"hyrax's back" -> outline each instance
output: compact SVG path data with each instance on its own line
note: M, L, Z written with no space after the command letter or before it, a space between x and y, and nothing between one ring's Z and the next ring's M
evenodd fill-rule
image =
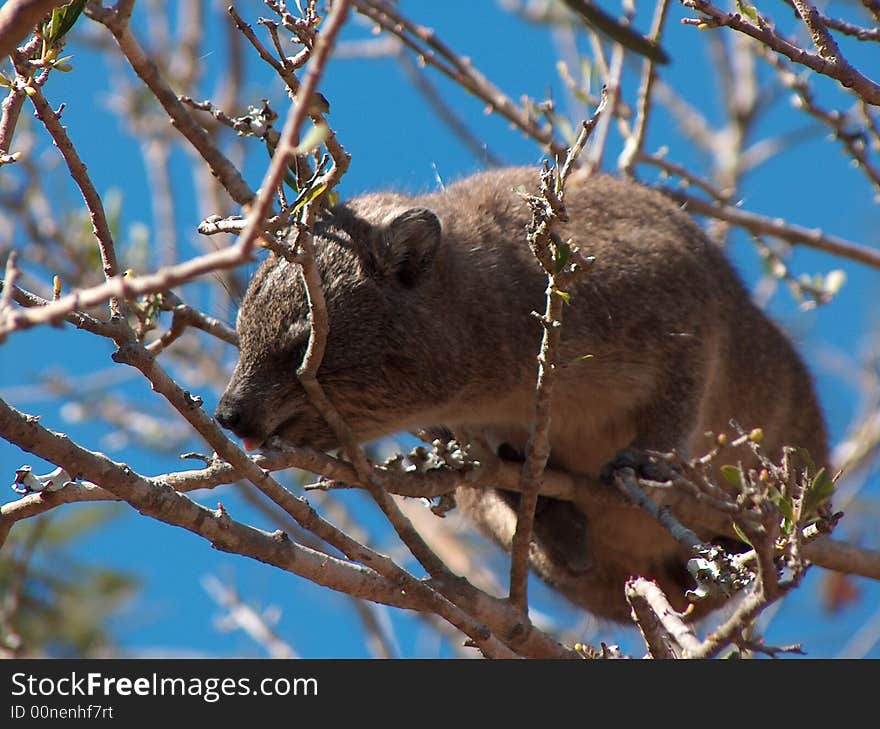
M595 477L623 449L677 450L684 455L702 455L713 443L707 433L730 432L731 419L747 429L762 427L766 452L777 459L784 444L807 448L818 464L827 459L825 429L809 375L787 338L754 306L732 267L690 218L659 193L633 183L598 175L570 179L564 200L570 221L558 231L596 261L579 277L564 313L560 362L554 393L551 433L551 466ZM501 393L484 380L485 397L473 388L464 394L459 422L445 423L456 430L484 436L494 448L523 450L531 422L540 327L529 323L529 311L543 311L543 278L523 238L528 212L513 189L524 184L530 192L537 189L537 177L532 170L515 169L478 175L417 202L437 210L450 245L456 246L456 295L473 302L473 317L481 317L484 352L474 351L474 357L503 360L502 367L518 371L518 382ZM540 573L574 601L599 614L619 620L628 616L622 588L627 577L637 573L660 581L677 607L685 607L683 592L691 586L685 567L687 557L662 528L633 507L605 508L582 515L571 505L545 500L538 510L534 563ZM515 527L515 495L461 492L458 499L498 541L508 547ZM744 449L734 455L750 465L751 454ZM501 330L502 337L488 335L491 326ZM497 367L486 365L486 381Z

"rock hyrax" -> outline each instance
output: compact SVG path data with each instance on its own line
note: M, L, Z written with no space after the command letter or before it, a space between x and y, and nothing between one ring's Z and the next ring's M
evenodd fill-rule
M730 264L689 217L659 192L608 176L572 175L564 198L569 220L558 232L596 260L569 291L552 412L550 467L596 478L622 449L649 449L699 455L712 445L706 432L725 432L732 418L746 428L763 427L767 452L777 458L784 444L807 448L817 463L827 462L825 427L808 372L787 338L754 304ZM326 392L361 442L416 428L445 428L463 439L479 437L502 455L522 453L533 418L537 352L542 330L530 312L543 311L546 280L524 237L530 213L517 188L538 189L537 171L515 168L481 173L429 195L368 194L326 211L315 228L317 256L329 313L329 338L318 376ZM297 266L270 255L252 279L239 311L240 358L217 410L217 420L254 448L273 435L288 443L330 449L338 444L296 379L310 332L306 299ZM588 509L542 497L538 510L531 564L543 578L571 600L600 616L626 621L629 613L622 590L629 575L642 575L657 581L678 609L686 606L684 591L692 586L684 552L651 517L628 505ZM485 531L508 549L515 526L515 493L461 489L457 501Z

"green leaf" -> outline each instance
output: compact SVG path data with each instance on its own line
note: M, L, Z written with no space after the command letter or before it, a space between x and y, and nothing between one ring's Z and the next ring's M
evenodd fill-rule
M321 183L321 184L303 191L295 202L293 208L293 212L300 210L301 208L315 200L327 189L327 183Z
M72 28L78 19L85 7L87 0L74 0L64 6L53 10L47 30L44 26L44 34L47 40L51 44L55 44L65 36Z
M735 532L739 539L754 549L754 546L746 535L740 527L734 522L732 526Z
M330 132L329 127L325 124L319 124L312 127L300 143L295 150L296 154L303 155L308 154L319 147L329 136Z
M551 291L558 296L566 303L570 303L571 298L570 294L564 291L555 288Z
M784 519L790 522L794 521L793 504L791 500L783 497L780 491L775 487L771 486L769 489L770 500L778 508Z
M727 482L731 485L738 488L742 486L742 474L739 467L731 465L722 465L720 469L722 475Z
M556 245L554 247L554 269L555 273L560 273L564 268L570 257L571 251L570 243L561 241Z
M814 514L818 509L822 505L829 500L835 491L835 485L831 478L827 475L827 470L823 467L813 478L809 486L807 487L804 499L804 511L806 515Z
M758 23L758 13L756 7L740 0L736 0L736 7L739 13L748 18L755 23Z
M798 448L797 451L798 456L802 459L804 463L810 472L817 472L817 468L815 463L811 456L810 452L804 448Z

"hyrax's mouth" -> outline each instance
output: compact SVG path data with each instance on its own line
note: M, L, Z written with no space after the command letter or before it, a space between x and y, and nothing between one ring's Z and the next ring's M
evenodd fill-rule
M267 435L260 437L242 437L242 445L246 451L267 450L280 447L306 447L325 452L339 447L338 441L326 425L322 424L309 427L310 423L304 423L298 415L292 415L277 426Z
M298 419L297 415L292 415L278 425L270 432L266 435L257 435L241 436L241 440L244 450L249 451L256 451L268 446L273 439L278 443L290 445L297 445L291 437L283 435L283 431L290 431Z

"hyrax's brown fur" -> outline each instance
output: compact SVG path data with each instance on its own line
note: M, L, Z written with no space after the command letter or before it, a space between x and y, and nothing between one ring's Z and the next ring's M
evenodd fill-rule
M695 456L709 449L708 432L726 432L732 418L746 428L763 427L767 452L776 458L785 444L807 448L818 464L827 461L825 428L808 373L788 340L752 302L731 266L691 219L661 194L634 183L603 176L572 176L565 198L569 221L558 233L596 260L568 293L552 412L550 467L594 477L623 449L677 450ZM444 427L463 438L479 437L502 453L522 452L532 422L540 326L529 313L543 310L546 279L524 240L529 211L515 188L538 189L538 173L529 169L507 169L478 174L431 195L370 194L328 211L316 228L316 248L330 319L329 337L318 380L361 442L420 427ZM309 333L306 297L296 266L271 256L255 274L239 311L240 359L218 409L218 419L241 437L260 443L270 436L323 449L338 445L295 377ZM680 609L691 581L684 567L687 555L651 517L627 505L578 510L570 503L541 499L531 560L538 573L574 602L599 615L625 621L628 614L623 588L628 576L641 575L657 580ZM458 503L503 546L509 547L515 525L515 495L461 488Z

